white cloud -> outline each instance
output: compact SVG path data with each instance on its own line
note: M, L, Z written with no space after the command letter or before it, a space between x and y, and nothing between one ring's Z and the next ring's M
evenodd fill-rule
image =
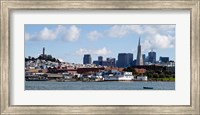
M41 31L37 32L36 32L32 34L26 32L25 35L25 40L32 40L36 41L47 40L52 40L56 39L60 32L61 34L62 30L63 28L64 30L63 26L59 25L58 24L57 28L53 29L50 29L46 27L44 27Z
M176 33L175 32L175 25L138 25L140 26L131 25L132 28L133 26L132 31L133 31L140 35L141 34L145 34L150 35L148 34L152 35L159 34L163 35L162 34L166 35L169 34L169 31L172 32Z
M175 25L159 25L153 26L155 25L152 25L145 27L144 30L145 33L144 38L145 39L142 44L142 48L147 51L151 50L152 49L160 49L173 48L175 45Z
M25 33L25 40L30 40L31 38L29 33Z
M138 35L137 40L140 35L141 39L141 42L143 49L147 50L156 49L173 48L175 43L175 29L176 25L114 25L107 29L108 30L100 31L94 30L86 34L89 40L97 40L100 38L104 37L109 39L110 38L118 38L125 39L128 34ZM66 41L72 42L73 41L77 41L80 37L80 29L75 25L68 27L62 25L58 25L56 28L52 29L45 27L41 30L41 31L30 34L30 33L25 32L25 40L54 40L60 38ZM85 51L84 49L81 50Z
M57 27L53 29L48 29L50 28L45 27L40 31L30 34L30 33L25 32L25 40L41 41L44 40L48 41L49 40L54 40L59 38L59 36L63 38L64 40L69 41L74 41L78 40L78 39L80 35L80 31L77 27L73 25L68 28L62 25L58 25Z
M126 25L115 25L113 26L108 30L107 31L108 36L114 38L121 38L125 36L127 34L128 34L129 31Z
M54 30L49 29L46 27L38 33L37 38L43 40L52 40L56 39L58 32Z
M96 40L104 36L99 32L95 30L96 31L89 32L88 34L88 38L91 40Z
M104 47L100 49L92 49L94 50L90 49L81 48L75 52L77 55L91 54L92 55L106 55L111 53L111 51L107 49L105 48L107 47Z
M140 44L142 44L142 48L145 50L158 49L173 48L175 43L175 25L114 25L108 30L107 31L107 36L111 37L112 38L126 38L126 34L127 35L131 33L138 35L138 37L141 36L141 39L144 39L140 41L144 42Z
M161 49L172 48L174 47L174 43L175 39L174 37L167 35L169 36L157 34L156 35L151 37L150 39L150 37L145 39L143 43L142 44L142 49L144 50L148 50L146 51L153 49Z
M81 48L75 52L77 55L78 55L91 54L92 52L93 51L88 49L82 48Z
M107 29L107 34L109 37L116 38L125 38L126 35L132 33L139 34L143 34L145 32L143 27L140 25L116 25L112 26L108 31Z
M97 31L93 31L88 34L88 38L91 40L96 40L104 35L105 38L120 38L125 39L128 34L134 34L139 36L135 39L138 39L140 35L140 39L141 38L142 49L147 51L153 49L158 49L173 48L175 43L175 25L115 25L110 28L102 32L101 33Z
M175 32L175 25L116 25L112 26L108 31L107 29L107 34L109 37L120 38L124 37L124 39L126 35L130 33L134 33L139 35L146 34L154 34L154 35L159 33L162 34L168 34L172 32Z
M139 35L144 33L144 28L140 25L126 25L128 29L130 32L135 32L133 33L139 34Z
M113 26L107 30L104 31L100 33L99 31L92 31L88 34L88 38L91 40L96 40L102 37L103 36L106 38L121 38L125 39L127 35L132 33L133 34L140 36L141 38L142 49L144 50L159 49L173 48L175 44L175 25L115 25ZM84 53L91 53L92 51L86 49L82 49L82 53L84 50ZM105 52L107 53L105 49L101 49L98 54L105 54L100 52ZM136 39L138 39L137 37ZM93 54L95 54L94 52ZM97 50L96 51L97 53Z
M94 54L99 55L106 55L111 53L111 51L106 49L105 46L104 48L94 51Z
M75 41L79 39L80 34L80 30L74 25L73 25L67 30L67 34L66 32L64 39L68 41Z
M159 29L157 27L149 26L145 26L143 29L143 33L149 34L153 34L153 35L159 32L160 31L156 29Z

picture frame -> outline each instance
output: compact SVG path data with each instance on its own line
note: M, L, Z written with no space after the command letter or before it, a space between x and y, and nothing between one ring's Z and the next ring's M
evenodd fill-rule
M200 89L199 85L200 81L199 76L200 65L199 64L199 50L200 46L199 35L200 30L199 29L200 15L199 11L200 9L199 0L189 1L182 0L180 1L166 1L162 0L156 1L152 0L144 1L131 1L127 0L123 1L119 1L115 0L111 1L86 1L88 0L80 1L67 0L49 1L44 1L30 0L26 1L16 0L12 1L2 0L1 3L1 37L0 41L1 53L1 63L0 70L1 78L0 90L1 94L0 99L1 104L0 106L1 110L1 114L200 114L200 107L199 103L200 95ZM190 27L191 31L190 32L191 39L190 46L190 59L191 67L190 69L191 73L190 80L191 78L190 87L190 105L38 105L40 106L34 105L10 105L10 91L11 93L10 80L11 71L10 68L10 61L11 57L10 51L11 47L10 42L10 12L14 10L70 10L85 10L83 9L92 10L129 10L162 10L166 9L173 10L190 10L190 14L191 18Z

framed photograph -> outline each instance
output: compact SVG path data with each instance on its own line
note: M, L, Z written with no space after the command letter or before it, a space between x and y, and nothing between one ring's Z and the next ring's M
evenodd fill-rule
M48 1L41 1L33 0L23 1L19 0L13 1L6 1L2 0L1 3L1 62L0 70L1 76L1 94L1 114L200 114L199 108L200 94L199 85L200 81L199 76L199 48L200 44L199 37L200 18L199 13L199 0L193 1L119 1L72 1L68 0Z

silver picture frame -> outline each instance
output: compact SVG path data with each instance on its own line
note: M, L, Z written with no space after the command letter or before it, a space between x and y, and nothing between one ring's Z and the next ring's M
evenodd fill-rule
M200 50L200 40L199 36L200 30L199 31L200 23L200 1L198 0L160 0L143 0L139 1L131 0L126 0L122 1L116 0L98 0L100 1L94 0L54 0L43 1L37 0L1 0L1 9L0 7L1 15L0 19L1 21L1 30L0 37L1 35L0 44L0 80L0 110L1 114L5 115L10 114L200 114L199 106L200 98L200 80L199 76L200 64L200 60L199 56ZM10 50L10 12L14 10L71 10L76 9L83 10L87 9L92 10L163 10L167 9L172 10L190 10L191 21L190 24L190 47L190 61L191 65L190 72L191 70L190 77L191 80L190 85L190 105L86 105L42 105L38 106L34 105L10 105L10 93L11 89L10 84L10 55L11 57Z

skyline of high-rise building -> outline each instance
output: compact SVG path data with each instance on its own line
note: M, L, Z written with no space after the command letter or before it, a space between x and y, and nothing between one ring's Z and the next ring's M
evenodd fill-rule
M92 58L97 59L99 55L107 57L113 57L117 59L118 53L134 53L134 59L137 59L137 53L138 39L140 35L140 43L142 47L142 54L146 53L146 58L148 55L148 53L153 47L156 52L158 61L160 56L166 56L170 58L170 60L175 60L176 38L176 24L99 24L97 25L89 24L39 24L41 25L26 24L24 27L24 53L25 57L31 56L36 57L42 53L42 48L45 47L45 55L50 54L55 57L56 57L65 62L69 62L83 64L83 58L82 60L84 54L91 54ZM72 32L63 32L71 28L76 29L77 31L76 36L71 36ZM49 32L50 36L46 35L44 30L48 30L52 32ZM149 31L148 31L150 27L156 35ZM51 33L56 33L55 35L51 36ZM60 28L62 31L58 31Z
M120 53L118 54L117 67L128 67L132 65L133 61L133 54L131 53Z
M102 56L98 56L98 61L93 61L94 64L106 66L107 65L111 66L111 65L115 66L116 65L118 67L124 67L122 68L128 67L134 65L138 65L136 66L145 65L146 61L148 65L149 61L151 64L155 64L157 60L156 59L156 52L152 50L149 52L148 53L147 58L145 54L142 54L142 48L140 42L140 36L139 38L137 52L137 56L135 64L134 64L133 57L133 53L118 53L118 61L117 59L116 61L114 57L109 65L108 62L110 61L108 60L109 58L105 61L103 61L103 57ZM160 60L164 62L167 62L165 61L170 59L166 57L161 58L163 57L161 56ZM113 63L116 63L114 64L110 64ZM113 59L115 60L113 61Z
M103 64L103 56L98 56L98 64L102 66Z
M92 62L92 58L90 54L85 54L83 58L83 64L91 64Z
M107 63L105 65L112 67L115 67L116 65L116 59L114 58L106 58L106 61L103 61Z
M154 52L153 50L149 52L148 55L148 62L155 63L156 61L156 52Z
M110 58L106 58L106 60L103 60L103 56L98 56L98 60L94 60L93 63L94 64L98 66L103 66L116 67L116 59L114 58L108 57Z
M143 64L144 65L145 65L146 59L146 55L144 54L142 54Z
M169 57L164 57L160 56L159 61L165 63L169 62Z
M140 43L140 38L139 36L138 48L137 52L137 56L136 65L143 65L142 53L142 49Z

